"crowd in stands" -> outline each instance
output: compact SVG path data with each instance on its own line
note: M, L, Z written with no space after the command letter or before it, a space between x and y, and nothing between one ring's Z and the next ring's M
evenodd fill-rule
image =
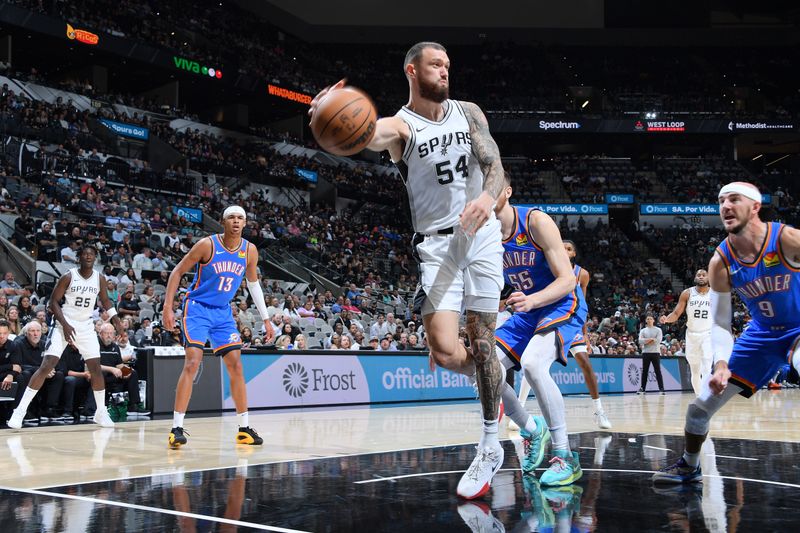
M75 264L80 245L95 245L111 298L127 331L121 338L109 337L107 314L95 317L103 346L118 346L107 362L106 378L128 392L134 413L138 407L136 373L120 376L135 347L180 345L180 330L165 331L159 319L166 304L180 317L180 303L163 301L168 272L206 231L178 214L178 206L192 207L215 219L232 202L243 206L249 215L244 237L257 244L265 261L276 255L293 258L343 288L342 294L263 280L278 349L389 350L426 349L422 320L408 306L419 275L411 253L412 230L405 216L406 191L399 174L378 166L324 163L321 158L279 153L263 139L301 142L254 125L259 142L239 142L193 129L175 130L167 122L147 114L121 115L111 107L81 112L62 99L49 103L29 99L3 86L0 111L5 140L23 138L41 142L33 163L25 163L19 144L2 158L0 212L16 216L11 241L40 260ZM231 6L205 2L189 17L175 3L85 0L79 3L20 0L18 4L57 15L90 28L139 39L245 75L255 75L309 94L345 75L373 95L385 112L405 103L405 82L398 67L406 50L381 46L353 53L352 47L319 48L286 35ZM657 53L651 58L608 49L581 56L572 51L489 43L481 47L454 48L453 93L480 102L487 111L543 110L580 112L566 88L576 83L611 88L600 105L604 112L617 113L644 106L666 112L689 108L702 113L751 114L746 105L716 103L727 86L719 76L723 69L703 63L703 52ZM606 193L634 193L637 201L714 203L721 183L744 178L771 192L777 213L786 220L800 220L800 207L792 200L800 195L789 175L772 171L754 174L724 157L658 158L644 162L593 155L555 157L542 162L524 155L505 159L518 203L559 202L605 203ZM592 274L588 295L590 340L595 353L626 355L639 353L638 332L647 315L669 314L679 297L672 284L620 228L565 216L558 220L563 236L577 243L578 262ZM37 364L35 355L50 324L45 306L52 284L20 285L9 272L0 284L0 382L19 381L19 395ZM640 228L648 247L689 286L697 269L706 265L722 232L687 223L675 228ZM94 129L98 116L144 126L184 158L164 172L155 172L145 160L117 158ZM92 414L85 371L74 358L65 357L41 396L37 414L54 419ZM285 206L270 202L265 189L247 193L241 186L256 181L304 190L313 187L298 175L297 168L313 172L336 188L336 197L356 200L352 207L335 211L331 204ZM264 329L248 293L241 288L231 307L246 349L264 345ZM136 96L98 95L88 83L60 80L58 87L163 114L157 103ZM759 108L786 117L796 116L798 101L777 87L763 87L774 105ZM681 321L664 327L663 354L680 355L683 349ZM705 66L695 91L685 91L684 53ZM794 64L784 56L770 58L767 66L752 66L753 52L746 51L740 61L765 78L772 68ZM231 188L196 179L196 174L238 177L242 182ZM733 325L739 331L748 318L740 309ZM46 84L46 78L33 71L23 78ZM551 79L553 83L530 85L530 79ZM186 110L166 110L169 116L185 116ZM180 282L180 295L187 291L189 278ZM480 85L458 82L480 78Z
M788 72L797 61L798 52L790 47L771 48L653 47L645 55L630 47L570 46L556 47L532 44L486 42L480 45L450 46L449 53L454 62L453 87L459 98L480 102L488 111L542 111L613 115L628 112L692 113L711 115L722 113L736 117L797 116L800 100ZM379 102L385 114L405 103L405 81L399 66L407 50L403 46L375 45L365 48L334 45L318 46L287 34L268 22L232 3L200 1L171 5L151 0L110 2L99 0L85 0L79 3L15 0L16 4L97 30L141 41L150 46L159 46L228 72L258 78L312 95L343 76L367 90ZM590 107L582 109L587 97L572 90L576 87L594 87ZM687 65L691 65L692 80L687 82ZM479 78L481 83L458 83ZM530 83L545 79L549 83Z

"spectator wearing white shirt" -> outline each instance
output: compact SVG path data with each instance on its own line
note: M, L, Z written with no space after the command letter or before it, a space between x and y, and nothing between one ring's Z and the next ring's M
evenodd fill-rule
M60 253L61 261L76 264L78 264L77 250L80 244L76 241L70 241L68 245L62 249Z
M371 325L370 330L370 337L376 337L380 339L386 336L389 331L388 325L383 314L379 314L376 322Z
M152 266L151 270L158 271L164 271L169 269L169 265L168 261L164 258L163 254L160 250L153 259L152 257Z
M135 255L132 262L132 268L139 270L153 270L153 263L151 257L153 252L148 248L146 247L142 249L141 253Z
M393 313L390 312L386 314L387 331L394 336L396 333L397 325L395 321L395 317Z

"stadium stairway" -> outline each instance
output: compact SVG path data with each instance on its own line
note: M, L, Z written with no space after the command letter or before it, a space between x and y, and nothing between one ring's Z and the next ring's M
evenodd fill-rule
M632 242L633 247L644 257L648 257L647 261L653 265L663 277L670 280L671 285L673 289L673 294L679 294L683 291L685 287L679 276L675 274L673 270L662 260L651 256L653 252L645 243L645 241L640 240Z

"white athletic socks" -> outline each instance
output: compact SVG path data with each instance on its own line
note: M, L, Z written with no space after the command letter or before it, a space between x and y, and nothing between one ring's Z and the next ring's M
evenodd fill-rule
M695 468L699 466L700 462L700 458L701 452L694 453L690 453L684 450L683 458L687 464Z
M105 389L98 391L93 391L97 409L106 409L105 400Z
M237 413L237 419L239 427L244 428L249 427L249 415L248 411L246 411L242 413Z
M174 410L173 415L173 427L183 427L185 413L180 413Z
M16 409L24 413L26 412L30 404L38 392L38 390L27 387L21 399L20 403Z
M594 407L594 411L598 413L603 411L601 400L598 398L599 399L594 399L592 400Z
M500 447L498 436L498 421L496 420L483 420L483 434L480 441L479 447L482 448L488 448L486 447L496 448Z
M530 433L536 433L537 429L537 425L536 422L533 417L529 415L524 427L525 430Z

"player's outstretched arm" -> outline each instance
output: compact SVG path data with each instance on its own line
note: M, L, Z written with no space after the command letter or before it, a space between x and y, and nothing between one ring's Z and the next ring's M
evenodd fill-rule
M734 341L731 329L732 315L731 286L727 268L717 252L710 261L708 270L709 276L712 323L711 341L714 363L713 374L709 382L710 389L716 394L722 393L727 386L731 374L728 368L728 362L733 349Z
M538 210L531 210L528 215L527 227L531 236L541 247L551 271L555 278L549 285L530 295L526 295L520 292L513 293L507 301L518 312L524 312L551 304L562 299L575 289L577 282L567 253L563 246L560 232L557 226L550 216Z
M672 323L678 320L678 319L684 312L688 303L689 295L689 289L685 289L681 294L675 308L670 314L665 316L663 315L658 319L660 324Z
M589 272L581 267L580 273L578 279L578 284L583 292L585 297L589 296L588 295L588 287L591 277Z
M397 117L385 117L376 121L376 129L373 138L367 146L367 149L378 152L388 150L393 161L399 161L402 157L403 148L410 136L410 132L407 124L401 119ZM343 79L321 91L312 99L308 113L311 123L315 118L315 114L319 104L325 97L331 91L343 88L346 84L346 79Z
M397 162L402 158L405 145L410 137L410 130L408 124L399 117L393 116L379 119L376 123L376 130L374 135L367 147L367 149L378 152L388 150L393 161Z
M258 262L258 253L256 248L251 242L248 246L248 254L246 272L247 287L251 297L264 323L265 333L264 344L272 344L276 335L269 316L261 284L258 278L258 272L257 268Z
M50 298L48 306L51 313L62 327L65 340L70 344L74 344L74 329L64 317L60 302L64 297L66 291L71 281L71 273L67 272L59 279Z
M504 172L498 146L490 133L488 121L479 106L470 102L460 102L466 114L470 127L470 136L472 144L472 151L478 161L484 176L483 192L478 198L468 203L461 216L461 225L465 232L470 235L474 234L489 218L494 205L504 189Z
M173 270L169 276L165 292L162 315L165 329L172 331L175 325L174 313L172 309L172 305L181 279L183 275L192 270L197 264L208 262L211 258L212 251L213 246L210 238L206 237L197 242L192 248L187 255L183 257Z

